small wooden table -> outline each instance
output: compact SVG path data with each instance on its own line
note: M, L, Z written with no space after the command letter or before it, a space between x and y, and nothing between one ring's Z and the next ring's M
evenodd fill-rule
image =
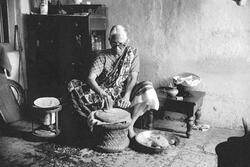
M201 116L201 108L203 103L203 99L205 95L205 92L199 91L190 91L187 95L183 97L183 100L177 100L177 98L167 98L165 102L162 107L162 109L165 109L171 111L180 113L188 115L187 116L186 122L187 124L187 129L186 134L188 139L189 137L190 139L192 127L194 123L196 124L198 123Z

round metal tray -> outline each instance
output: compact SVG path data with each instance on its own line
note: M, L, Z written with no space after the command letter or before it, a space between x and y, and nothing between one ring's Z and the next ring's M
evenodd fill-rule
M158 131L148 130L149 131L144 131L137 134L135 138L135 140L137 144L137 149L139 149L139 151L147 153L160 153L164 151L172 148L173 147L177 146L180 142L179 138L176 135L167 133L163 133ZM155 147L148 145L147 145L143 142L142 141L151 136L159 136L163 137L168 141L169 145L166 147Z

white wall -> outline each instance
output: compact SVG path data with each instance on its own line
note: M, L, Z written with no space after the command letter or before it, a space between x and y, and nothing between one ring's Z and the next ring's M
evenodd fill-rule
M242 7L237 6L234 1L230 0L127 0L89 0L93 3L106 4L108 8L109 27L115 24L122 24L128 27L131 43L138 48L141 58L140 80L151 80L157 86L164 83L165 80L174 75L181 72L191 72L200 76L202 80L200 87L201 90L206 91L207 94L204 100L202 119L210 122L212 126L226 127L231 128L239 128L241 125L241 117L245 116L250 118L250 74L250 1L246 6ZM64 5L73 1L67 0L61 1Z

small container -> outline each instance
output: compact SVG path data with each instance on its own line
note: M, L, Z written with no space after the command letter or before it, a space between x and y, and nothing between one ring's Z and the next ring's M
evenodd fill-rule
M175 87L166 87L166 92L169 97L176 97L176 96L179 92L177 88Z
M100 35L96 35L94 32L91 36L92 50L93 51L103 50L102 49L102 43L101 36Z
M74 4L78 4L76 5L82 4L82 1L84 0L74 0Z
M47 15L48 13L48 0L41 0L40 7L40 14L43 15Z
M91 5L91 1L86 1L87 6L88 5Z

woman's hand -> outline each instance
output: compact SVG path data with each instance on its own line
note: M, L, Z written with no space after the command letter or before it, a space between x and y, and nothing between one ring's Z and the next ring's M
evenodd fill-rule
M109 109L113 108L114 102L109 94L107 93L103 90L101 90L99 94L103 99L104 101L104 106L107 108L105 109Z
M103 98L105 98L109 96L107 92L105 92L102 88L99 92L99 95Z
M119 99L117 103L118 107L125 108L126 108L130 107L131 103L129 100L130 99L126 97L122 97L124 98Z

